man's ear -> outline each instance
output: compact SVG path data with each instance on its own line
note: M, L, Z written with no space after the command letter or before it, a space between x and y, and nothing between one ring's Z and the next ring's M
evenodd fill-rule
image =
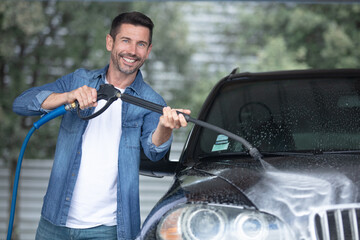
M110 51L113 49L114 40L110 34L107 34L106 39L106 48L109 52Z
M149 47L148 47L146 59L148 58L152 49L152 45L151 43Z

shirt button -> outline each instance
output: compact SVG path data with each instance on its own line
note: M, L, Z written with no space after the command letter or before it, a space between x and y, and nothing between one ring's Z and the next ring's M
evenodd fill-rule
M70 198L68 197L66 197L66 201L70 201Z

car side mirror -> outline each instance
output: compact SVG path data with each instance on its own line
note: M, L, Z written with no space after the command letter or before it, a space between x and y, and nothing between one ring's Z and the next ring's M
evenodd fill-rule
M169 160L170 152L170 148L169 150L165 156L160 160L155 162L150 160L144 153L142 148L141 147L140 158L140 174L146 176L161 178L165 176L170 176L174 175L178 164L178 162L171 161Z

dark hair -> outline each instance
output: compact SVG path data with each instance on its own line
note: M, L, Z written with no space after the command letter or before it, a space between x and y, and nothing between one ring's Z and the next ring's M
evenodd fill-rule
M152 42L152 37L153 29L154 25L151 19L142 13L138 12L125 12L127 13L122 13L113 19L111 27L110 34L114 40L118 32L118 30L122 24L131 24L136 26L140 25L141 26L147 27L150 31L150 35L149 44L153 43Z

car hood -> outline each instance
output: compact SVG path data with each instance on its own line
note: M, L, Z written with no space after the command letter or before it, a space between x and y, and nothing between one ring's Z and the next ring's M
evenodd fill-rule
M185 174L193 180L184 178L181 185L187 194L188 201L199 201L204 200L221 204L226 203L240 205L249 208L254 208L274 215L291 225L292 229L297 229L296 237L310 238L308 230L302 230L305 226L309 226L310 216L319 209L332 208L336 206L356 203L360 203L360 178L359 169L360 157L356 155L341 155L335 154L325 155L316 155L290 156L265 157L261 165L253 162L239 160L233 160L202 162L192 167L190 171L196 171L198 174L188 172Z

